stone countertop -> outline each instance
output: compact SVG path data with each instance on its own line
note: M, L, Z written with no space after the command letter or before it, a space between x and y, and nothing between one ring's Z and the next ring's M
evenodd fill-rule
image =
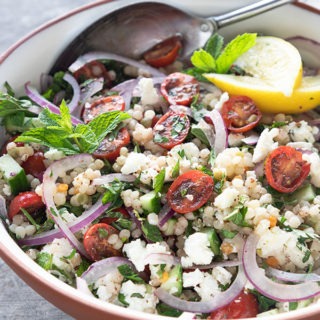
M38 26L77 7L93 2L94 0L23 0L1 0L0 11L0 53L4 52L7 48ZM44 299L29 287L0 259L0 320L21 320L25 319L40 320L68 320L72 318L61 311Z

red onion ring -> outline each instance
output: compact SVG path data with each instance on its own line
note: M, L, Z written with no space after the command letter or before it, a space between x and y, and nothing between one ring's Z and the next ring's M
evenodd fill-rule
M43 108L47 108L52 112L56 114L60 114L60 109L55 105L43 97L35 88L31 86L30 82L25 83L25 90L28 97L33 101ZM82 121L73 116L71 116L71 120L73 124L76 124L83 123Z
M87 210L82 213L82 215L72 222L67 224L67 228L68 227L72 233L75 233L87 226L93 221L99 217L110 207L110 203L103 205L101 200L102 196L94 205ZM56 238L60 238L64 237L63 232L59 229L55 229L33 236L27 237L18 241L18 245L36 246L52 242Z
M81 278L85 280L87 284L91 284L93 283L110 272L114 270L119 266L126 264L132 267L134 267L132 263L126 258L122 257L109 257L111 258L106 258L99 261L95 262L89 266L89 267L81 276Z
M180 263L180 259L179 258L169 254L161 253L152 253L154 254L149 254L149 255L145 257L145 262L144 260L145 265L149 264L152 265L163 264L176 265Z
M314 273L296 273L288 272L269 267L266 270L266 274L270 277L274 277L279 280L297 283L302 282L308 282L306 281L316 282L320 281L320 275L317 274L313 272Z
M165 203L159 212L158 217L158 223L159 227L163 227L164 224L175 214L174 210L172 210L168 203Z
M226 148L228 143L227 130L225 124L221 115L220 112L214 109L206 114L207 115L205 116L210 118L214 126L215 134L215 139L214 144L215 145L211 146L214 150L216 155L222 152Z
M40 88L41 92L45 92L49 87L50 86L52 85L53 81L53 76L52 76L48 74L42 73L40 76Z
M111 89L109 90L112 91L117 91L123 98L125 102L125 106L126 110L130 109L131 101L133 94L134 89L137 87L139 80L140 79L132 79L125 81L117 85Z
M117 180L125 182L134 182L136 179L136 177L132 175L128 175L117 173L112 173L114 174L109 174L93 179L92 184L95 185L100 185L107 184L114 181L115 180Z
M196 313L208 313L218 309L230 303L240 294L244 287L247 280L244 273L242 264L239 265L238 273L235 279L228 289L222 292L217 294L212 298L210 300L197 302L191 301L187 301L174 296L162 288L155 289L156 296L162 301L168 305L179 310ZM242 254L242 250L240 247L238 255L240 261ZM239 236L239 242L241 242L241 248L244 241Z
M130 65L143 70L151 74L149 75L162 77L164 74L158 70L145 64L129 58L122 56L116 54L96 51L97 52L90 52L85 54L81 56L74 62L69 66L69 72L74 73L88 63L97 60L112 60L124 63L128 65Z
M259 135L257 133L253 132L251 134L240 140L243 142L248 145L256 145L259 139Z
M84 248L83 245L74 235L60 216L54 202L53 196L53 192L56 187L55 183L59 176L63 176L65 172L73 169L79 166L88 166L93 160L92 156L88 154L82 154L80 155L70 156L57 161L52 164L48 167L44 173L43 178L43 198L47 208L48 213L52 218L61 231L69 241L79 252L83 256L90 260L91 260Z
M83 279L79 277L77 277L76 280L76 288L81 292L93 297L95 297L90 290L86 281Z
M286 302L304 300L320 294L320 288L318 284L310 281L299 284L288 285L288 284L277 283L265 276L265 270L259 267L256 260L256 249L259 239L258 235L251 233L246 240L242 259L243 263L244 271L248 279L255 288L258 291L265 296L277 301Z
M73 96L71 100L68 105L71 114L72 113L73 113L78 106L80 101L80 87L77 81L71 74L67 73L65 73L63 79L64 80L70 84L73 90Z

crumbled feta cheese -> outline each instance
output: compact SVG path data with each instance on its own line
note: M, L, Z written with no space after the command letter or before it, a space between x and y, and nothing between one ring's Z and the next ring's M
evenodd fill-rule
M220 290L217 282L213 277L213 276L208 273L204 273L204 275L203 279L199 285L199 286L194 287L194 290L198 293L201 298L202 301L207 301L213 298L214 295L220 292Z
M274 142L274 138L279 134L279 129L277 128L272 128L270 131L267 127L266 129L264 129L260 136L260 137L254 150L253 157L252 161L255 163L258 163L264 160L268 154L270 152L278 147L278 142Z
M151 78L141 78L139 82L139 86L141 94L141 102L142 106L150 105L154 105L158 103L160 100L160 98L158 94L156 89L154 88L153 81Z
M216 197L214 203L215 206L223 210L224 209L234 206L237 202L239 195L240 194L238 190L234 188L230 187L225 189L224 188L223 192Z
M212 274L215 279L221 284L223 285L227 285L227 284L231 283L232 275L229 271L222 267L219 267L219 266L212 269Z
M204 277L203 273L198 269L194 269L196 270L192 272L184 272L183 275L183 287L187 288L188 287L194 287L198 285L203 281Z
M121 173L126 174L131 174L140 171L148 164L149 160L147 156L142 153L131 152L126 159L125 163L121 169Z
M310 169L311 182L314 186L319 187L320 187L320 159L319 154L314 152L314 153L309 154L307 153L303 153L303 159L311 164Z
M214 255L214 254L210 248L210 245L208 237L206 233L196 232L188 237L185 241L184 246L184 250L187 256L181 258L182 266L187 267L193 264L210 264Z

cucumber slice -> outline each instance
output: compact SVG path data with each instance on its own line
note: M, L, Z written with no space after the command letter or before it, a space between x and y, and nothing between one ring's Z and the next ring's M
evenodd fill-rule
M210 247L215 256L221 255L221 251L220 247L221 245L221 241L215 229L212 228L208 229L210 228L204 230L204 231L208 236L209 241L210 245Z
M171 294L176 296L180 296L182 292L182 266L178 264L169 272L169 276L168 280L163 283L162 282L161 288L165 289L167 291Z
M316 193L312 185L310 184L308 184L300 188L287 197L289 201L296 201L298 202L303 201L313 201L316 196Z
M156 192L154 191L152 191L140 197L140 199L142 207L146 212L151 213L159 213L159 212L161 208L160 198Z
M5 180L9 185L11 189L12 195L16 195L21 192L29 190L30 186L23 168L22 168L10 155L6 154L0 157L0 170L3 174L3 176Z

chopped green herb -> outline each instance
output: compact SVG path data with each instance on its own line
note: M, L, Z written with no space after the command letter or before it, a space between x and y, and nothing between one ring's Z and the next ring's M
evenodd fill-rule
M153 188L156 194L159 193L163 192L162 191L165 179L165 173L166 171L164 167L155 177L153 183Z
M135 283L141 283L139 284L145 283L143 279L131 268L132 267L126 264L124 264L119 266L118 265L118 270L122 276L123 276L125 281L128 280L130 280Z
M145 236L149 241L154 242L159 242L163 241L163 239L160 231L158 227L158 226L150 224L147 219L142 223L142 231Z

